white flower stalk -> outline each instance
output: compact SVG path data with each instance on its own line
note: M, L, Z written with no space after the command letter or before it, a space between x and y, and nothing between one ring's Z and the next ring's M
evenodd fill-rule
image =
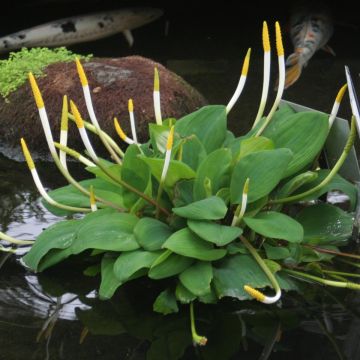
M281 291L280 287L279 290L278 288L275 295L271 297L267 296L258 290L255 289L248 285L245 285L244 288L245 291L251 296L255 299L265 304L272 304L276 302L280 299L281 295Z
M93 212L97 211L96 199L95 198L93 186L91 184L90 189L90 201L91 211Z
M44 187L40 179L38 174L34 163L25 141L22 137L21 142L22 150L28 166L32 175L34 182L39 192L44 199L50 204L58 208L70 211L79 212L89 212L91 209L85 208L73 207L59 203L49 196Z
M96 164L91 161L85 157L75 150L56 142L55 143L54 141L55 147L76 159L82 163L86 166L91 167L96 167Z
M85 129L83 120L79 111L77 107L74 102L70 99L70 105L71 111L75 119L76 124L78 128L81 138L84 144L86 149L91 157L96 164L99 160L92 146L89 138Z
M128 103L128 107L130 122L132 135L133 139L136 144L138 143L137 135L136 131L134 113L134 108L132 99L129 99Z
M52 134L50 126L43 99L36 81L32 73L30 71L29 75L29 79L32 90L38 110L42 125L48 145L50 151L53 157L57 157L56 149L55 148Z
M169 167L171 158L171 154L172 150L174 135L174 126L172 126L170 130L169 135L167 140L165 157L164 164L162 171L160 182L160 183L164 183Z
M160 85L158 69L155 66L154 71L154 84L153 97L154 107L155 117L157 125L162 125L161 103L160 100Z
M264 122L264 123L258 131L255 136L257 137L261 135L264 130L271 120L274 114L277 109L281 99L284 91L285 81L285 66L284 51L280 26L277 21L275 25L276 31L276 44L278 60L279 74L279 82L276 97L272 107Z
M231 226L238 226L240 223L245 213L247 205L248 194L249 188L249 183L250 179L248 178L247 178L244 185L243 190L241 204L237 208L234 215Z
M6 234L0 231L0 239L3 240L12 244L19 245L29 245L34 243L34 241L28 240L23 240L17 239Z
M226 113L228 114L233 107L240 96L243 90L247 77L249 66L250 56L251 52L251 48L249 48L245 57L243 64L241 75L236 89L226 108Z
M258 264L267 276L275 291L275 296L267 296L258 290L255 289L249 285L244 285L244 290L252 297L262 303L267 304L272 304L279 300L282 294L279 284L274 275L268 267L255 248L251 244L244 236L240 235L240 238L242 242Z
M68 104L67 97L68 96L64 95L63 100L62 112L60 130L60 143L61 145L66 147L67 146L68 134ZM60 147L59 154L60 162L65 169L67 169L66 156L67 155L65 151L63 151Z
M104 145L111 155L114 160L119 164L123 163L112 147L103 135L101 131L100 126L96 117L92 102L90 91L87 78L82 65L78 58L76 58L76 64L78 73L83 90L86 105L91 121L95 127L100 138Z
M346 84L342 86L337 95L333 106L331 112L329 119L329 129L331 128L339 110L340 106L342 100L344 95L347 88L347 84Z
M271 54L271 49L270 44L268 28L266 21L263 21L263 28L262 35L264 54L264 67L263 82L262 93L259 108L253 126L254 128L263 115L267 100L269 87L270 77Z
M352 113L355 119L358 132L360 135L360 110L356 93L351 76L348 66L345 66L345 69L348 87L350 102Z
M117 118L115 116L114 121L114 126L117 133L121 139L125 142L130 145L135 143L134 140L133 140L126 135L124 131L123 131Z

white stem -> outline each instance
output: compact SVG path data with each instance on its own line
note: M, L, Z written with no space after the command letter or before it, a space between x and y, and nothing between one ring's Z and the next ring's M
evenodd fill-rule
M161 178L160 182L163 183L166 177L166 175L168 171L169 166L171 157L171 149L169 150L167 150L165 156L164 164L161 176Z
M156 123L159 125L162 125L161 105L160 98L160 92L158 91L154 91L153 94L154 107Z
M81 137L86 149L88 152L90 156L94 161L95 163L99 161L99 160L93 148L89 139L86 131L84 127L80 128L78 128Z
M129 112L130 121L132 136L135 143L139 143L138 142L136 131L135 122L134 114L131 110L131 112Z
M67 130L61 130L60 135L60 144L64 146L67 146L68 132ZM64 168L67 169L67 165L66 158L67 155L66 152L60 149L59 153L60 161Z
M332 109L331 112L329 119L329 128L330 130L336 117L340 106L340 103L336 101L335 101Z
M233 107L240 96L243 90L247 77L248 76L242 75L241 75L236 89L226 108L226 113L228 114Z
M41 107L43 108L38 109L40 118L45 135L48 145L50 152L57 155L51 130L47 114L45 107Z
M81 155L80 155L78 159L81 162L85 165L89 167L96 167L96 164L92 162L88 159L85 157Z
M281 295L281 289L280 289L276 292L275 296L271 297L265 296L265 298L262 302L266 304L272 304L276 302L280 299Z

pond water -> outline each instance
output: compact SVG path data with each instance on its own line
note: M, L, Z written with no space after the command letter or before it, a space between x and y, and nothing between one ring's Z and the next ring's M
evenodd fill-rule
M297 359L359 359L360 311L360 296L340 291L332 292L314 285L314 292L305 298L289 295L281 306L265 307L251 302L241 303L224 299L219 306L201 305L196 309L199 332L208 335L209 343L205 348L194 348L191 343L188 307L184 306L178 314L164 317L152 312L152 305L159 285L139 280L124 286L111 301L99 301L96 296L99 279L82 276L76 260L39 275L26 271L18 261L27 250L26 246L17 251L17 256L0 252L0 360L47 359L129 359L171 360L176 359L267 359L272 350L271 359L284 359L291 356ZM168 9L169 35L164 35L165 19L134 31L135 45L131 50L120 36L71 47L74 51L94 54L98 56L121 56L137 54L159 61L183 77L196 88L212 103L226 104L235 88L247 48L251 46L253 51L249 76L244 93L229 118L231 129L238 134L249 128L256 113L261 90L262 62L261 28L262 20L267 19L272 28L275 17L286 22L287 11L282 11L278 14L256 14L256 5L247 7L241 15L214 9L204 13L198 9L191 15L182 8L176 11ZM331 43L338 54L335 58L328 54L319 52L313 58L297 83L285 92L284 98L326 112L330 111L337 91L345 81L343 66L348 64L354 75L360 72L360 47L352 45L359 43L360 29L340 16ZM37 192L25 164L0 157L0 230L14 237L34 239L44 228L59 220L41 205ZM51 164L43 163L38 165L39 172L48 189L65 184ZM349 107L345 100L340 116L349 117ZM285 31L286 53L293 49ZM62 17L67 15L64 4L58 4ZM240 15L247 16L247 11L253 19L241 22ZM216 19L229 16L228 26ZM276 60L274 56L272 79L276 78ZM72 165L79 178L85 175ZM43 20L45 10L37 16ZM343 38L353 39L344 43ZM96 2L96 11L101 6Z

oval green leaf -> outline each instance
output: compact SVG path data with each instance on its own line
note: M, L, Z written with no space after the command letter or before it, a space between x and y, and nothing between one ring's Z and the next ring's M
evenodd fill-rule
M191 266L179 275L179 279L185 288L197 296L201 296L206 294L210 292L210 284L213 277L213 273L211 263L202 261Z

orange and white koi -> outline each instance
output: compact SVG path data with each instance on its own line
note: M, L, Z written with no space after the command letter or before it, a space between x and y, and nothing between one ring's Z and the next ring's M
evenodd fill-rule
M290 20L290 34L295 49L293 54L288 57L286 62L287 68L286 75L285 88L289 87L297 81L301 74L302 69L306 66L308 62L318 49L324 48L323 49L335 55L332 49L327 44L333 33L333 25L330 16L322 12L317 12L311 13L303 11L293 15Z

